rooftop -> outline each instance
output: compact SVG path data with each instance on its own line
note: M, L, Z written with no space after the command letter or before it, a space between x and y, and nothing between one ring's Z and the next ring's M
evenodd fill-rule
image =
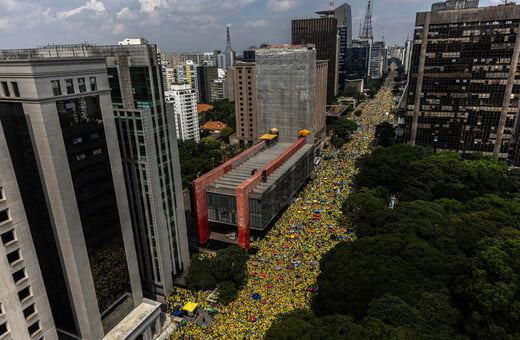
M214 108L212 105L204 104L197 104L198 115L204 112Z
M219 121L208 121L210 122L206 122L203 126L202 124L201 129L208 130L221 130L227 127L227 124L224 123Z
M269 148L265 149L254 156L220 178L206 188L206 191L216 193L231 195L235 195L236 187L251 177L253 169L259 171L290 147L294 143L286 143L278 142ZM313 147L312 144L306 144L291 157L280 167L267 177L267 181L260 183L249 196L253 198L261 198L262 194L268 191L269 188L276 183L278 179L292 167L307 151Z
M155 314L160 312L161 303L147 299L143 299L141 303L135 308L114 328L110 332L105 335L104 340L115 340L126 339L130 336L144 323L150 322L150 318Z

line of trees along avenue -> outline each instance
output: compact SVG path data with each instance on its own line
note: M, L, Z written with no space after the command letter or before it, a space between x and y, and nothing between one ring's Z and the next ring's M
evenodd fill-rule
M317 291L312 301L312 310L292 312L278 319L267 333L267 339L501 339L520 339L520 170L509 170L506 163L477 154L463 156L446 152L434 153L428 148L395 145L376 149L356 162L359 172L355 179L356 191L343 202L344 223L356 231L359 240L339 243L321 259Z

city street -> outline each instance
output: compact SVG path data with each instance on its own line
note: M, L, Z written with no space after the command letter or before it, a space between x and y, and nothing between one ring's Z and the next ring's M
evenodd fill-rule
M363 113L357 120L360 128L353 135L353 140L338 150L329 150L316 169L316 178L299 193L299 199L288 208L264 239L253 243L259 250L248 262L248 282L240 292L237 299L225 307L221 307L213 322L204 326L187 323L172 335L172 339L209 339L213 338L232 339L261 339L277 315L296 309L309 308L311 295L316 288L316 279L319 273L319 263L321 256L339 242L349 242L356 238L354 231L337 224L341 217L341 204L352 188L351 180L355 172L355 159L370 151L370 145L374 138L375 126L386 119L385 112L390 111L392 100L391 89L395 72L391 72L386 83L375 97L361 105ZM195 296L191 292L180 289L170 299L171 304L193 301L201 303L201 307L208 306L205 301L205 293L201 292Z

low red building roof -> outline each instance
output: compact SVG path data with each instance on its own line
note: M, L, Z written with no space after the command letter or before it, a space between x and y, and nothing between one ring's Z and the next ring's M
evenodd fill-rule
M206 104L197 104L198 115L204 112L214 108L212 105Z
M222 129L227 127L228 125L222 122L218 121L208 121L210 122L206 122L201 128L201 129L208 130L222 130Z

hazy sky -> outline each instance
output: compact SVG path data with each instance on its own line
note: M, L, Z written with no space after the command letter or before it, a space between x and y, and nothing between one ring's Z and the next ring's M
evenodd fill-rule
M97 45L114 44L126 37L143 37L159 46L164 52L209 51L217 49L225 49L225 24L231 24L231 39L233 49L239 53L250 46L263 43L278 44L290 43L290 23L292 19L315 17L314 11L329 9L329 1L316 0L87 0L0 0L0 48L31 48L51 43L62 44L79 43L85 41ZM387 44L402 44L413 29L416 12L429 10L433 1L423 0L373 0L373 15L374 37L379 40L383 33ZM353 37L359 36L359 24L365 13L367 0L353 0L348 3L352 6L353 28ZM480 0L480 7L500 2L500 0ZM335 8L344 2L335 1Z

